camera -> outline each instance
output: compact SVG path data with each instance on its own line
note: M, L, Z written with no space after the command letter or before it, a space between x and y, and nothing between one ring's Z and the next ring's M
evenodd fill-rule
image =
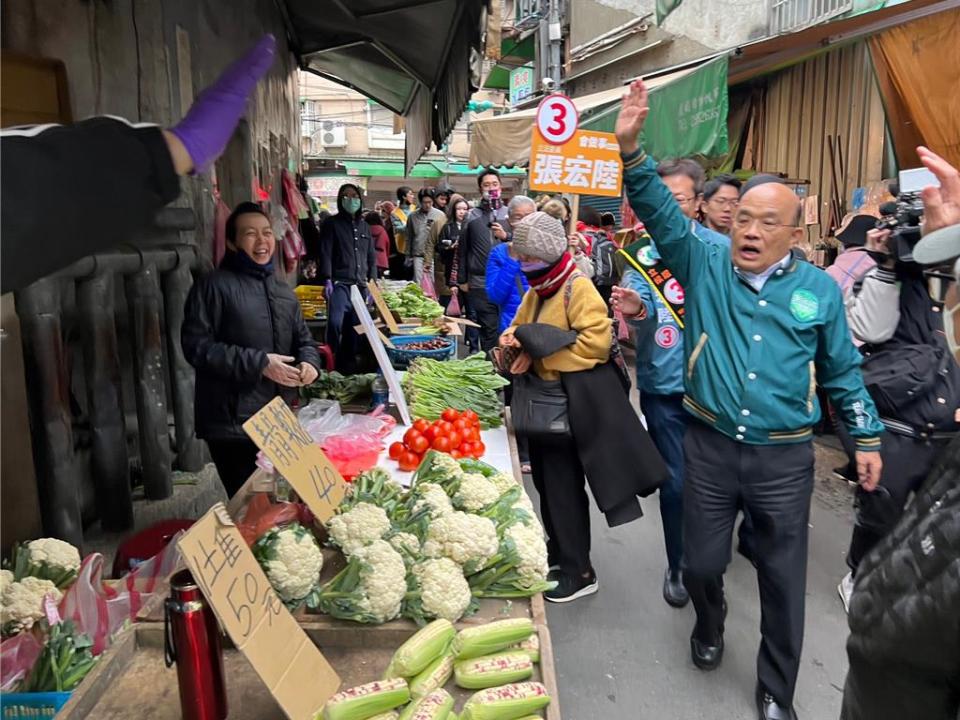
M544 77L541 81L541 87L544 92L549 93L553 92L556 88L556 82L553 78L549 77Z
M452 249L455 243L453 239L449 237L441 237L439 241L442 250L448 250Z
M891 230L890 244L891 252L899 262L913 262L913 250L921 236L921 230L920 223L922 219L924 208L918 191L900 192L898 187L892 184L890 189L892 194L898 199L894 202L888 202L881 204L879 209L882 217L876 224L877 230Z

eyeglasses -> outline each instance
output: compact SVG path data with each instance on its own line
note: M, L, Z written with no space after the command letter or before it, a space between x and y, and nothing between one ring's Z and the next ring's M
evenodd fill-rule
M734 198L728 199L714 197L707 201L711 203L722 209L732 209L736 208L738 204L738 200Z
M782 224L769 219L760 220L748 215L738 215L733 222L734 227L741 230L749 228L756 222L759 224L761 232L765 234L769 234L782 227L793 228L798 227L793 224Z

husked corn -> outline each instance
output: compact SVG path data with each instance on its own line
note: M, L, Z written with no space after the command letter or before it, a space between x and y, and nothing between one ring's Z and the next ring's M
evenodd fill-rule
M448 720L450 713L454 706L454 699L446 690L438 689L413 702L402 711L399 720Z
M409 681L411 697L417 699L426 695L444 686L454 672L454 659L452 653L448 652L435 660L420 673Z
M329 699L323 709L323 720L364 720L405 704L411 699L407 682L401 678L377 681L354 687L336 694Z
M516 618L492 622L481 626L467 628L459 632L454 639L452 647L456 659L461 660L492 654L505 649L516 643L526 639L535 631L531 619L521 618Z
M516 720L540 711L550 703L550 698L544 686L537 682L523 682L486 689L475 693L467 702L460 716L460 720Z
M538 634L535 632L525 640L510 647L510 650L518 650L526 653L534 663L539 663L540 659L540 639Z
M399 647L391 660L390 667L397 676L410 677L417 675L445 652L456 632L452 623L444 619L438 619L426 625Z
M528 655L521 651L513 651L478 657L456 662L454 668L456 684L467 689L482 689L529 679L533 673L533 663Z

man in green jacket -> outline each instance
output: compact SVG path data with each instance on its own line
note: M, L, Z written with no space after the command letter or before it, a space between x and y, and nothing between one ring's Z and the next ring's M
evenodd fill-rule
M857 443L858 472L864 488L874 490L881 474L880 435L883 429L859 371L860 355L851 343L839 288L824 272L791 256L791 244L802 237L798 199L786 185L772 181L746 190L734 215L732 247L700 243L691 235L689 223L656 173L656 163L639 148L637 139L649 110L645 85L636 80L625 96L615 130L623 159L626 191L631 207L656 240L665 265L686 290L685 408L694 419L685 438L684 537L684 579L698 616L691 640L692 661L706 671L717 667L722 659L725 604L722 577L730 558L732 529L740 506L750 514L754 528L762 617L758 670L757 703L760 720L794 719L793 701L803 636L809 508L814 481L813 427L821 416L814 388L824 386ZM615 288L613 299L627 318L641 311L640 299L632 290Z

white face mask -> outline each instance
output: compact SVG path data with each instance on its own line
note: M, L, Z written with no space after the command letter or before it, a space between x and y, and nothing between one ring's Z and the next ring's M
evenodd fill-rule
M948 290L944 299L943 313L944 329L948 346L958 363L960 363L960 319L960 291L957 286L960 282L960 258L954 263L954 274L955 282Z

